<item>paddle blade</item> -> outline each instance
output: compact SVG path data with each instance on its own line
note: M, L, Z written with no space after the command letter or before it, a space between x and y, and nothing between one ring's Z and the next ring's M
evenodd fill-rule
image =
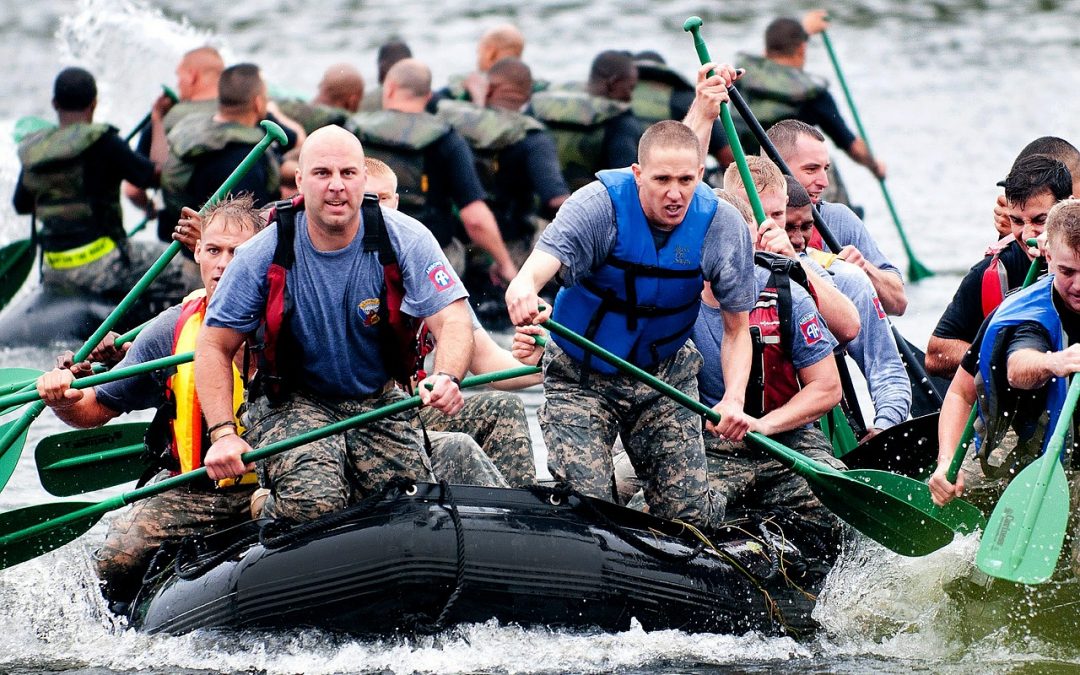
M842 459L850 469L871 469L921 479L930 475L935 467L938 450L937 431L939 414L917 417L884 430L860 444Z
M917 258L911 257L909 261L908 280L914 283L930 277L934 276L933 272L922 264Z
M0 514L0 570L47 553L77 538L90 529L100 519L100 514L88 516L47 528L34 528L42 524L86 507L94 506L93 502L59 502L28 507ZM38 530L25 536L21 535L31 527ZM5 541L13 535L19 535L17 541L11 542Z
M1034 584L1043 583L1052 577L1062 548L1069 515L1069 487L1063 468L1056 453L1044 455L1030 464L1012 480L995 507L981 542L976 559L977 566L986 574L1019 583ZM1037 484L1043 462L1051 462L1055 465L1044 490Z
M27 438L29 425L26 425L22 430L21 434L15 438L14 442L4 450L0 452L0 491L7 484L18 462ZM16 419L0 426L0 437L4 436L16 425L20 423L20 419Z
M71 431L46 437L39 442L34 453L42 486L52 495L63 497L75 495L128 483L139 479L148 467L144 457L144 439L148 423L111 424L97 429Z
M7 368L0 370L0 396L18 392L26 386L28 381L31 383L43 374L42 371L33 369L32 368ZM0 415L4 415L21 406L11 406L6 408L0 409Z
M9 244L0 249L0 308L4 307L19 290L28 277L35 262L34 248L30 239L24 239Z
M950 526L917 508L906 496L913 488L905 483L897 495L885 490L896 490L896 485L875 487L873 477L861 474L878 474L884 472L860 472L846 471L835 474L821 473L806 476L813 491L825 507L860 532L900 555L915 557L927 555L953 542L954 531ZM896 478L918 484L918 481L898 476Z
M955 532L966 534L985 528L986 520L982 512L976 507L962 499L955 499L942 508L934 504L927 484L919 480L879 470L851 470L843 473L847 476L863 482L906 502L917 510L942 523Z

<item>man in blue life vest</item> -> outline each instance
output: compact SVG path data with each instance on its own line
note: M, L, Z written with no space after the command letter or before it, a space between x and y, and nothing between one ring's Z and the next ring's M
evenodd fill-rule
M823 192L830 185L827 173L830 163L823 135L815 128L795 119L786 119L768 128L767 135L795 177L806 190L825 224L842 248L835 256L860 268L872 282L885 314L900 316L906 311L907 301L901 272L882 252L862 221L852 210L844 205L823 200ZM809 249L821 251L825 248L815 228L807 243Z
M777 18L768 25L765 32L765 52L763 57L739 52L736 63L746 71L738 84L755 116L765 130L783 119L797 119L811 126L820 127L840 149L879 178L885 178L886 167L872 157L864 140L856 135L845 123L825 82L805 73L809 37L828 29L828 21L825 10L815 10L807 13L802 21L787 17ZM751 133L741 134L748 151L759 147Z
M432 374L417 385L423 402L451 416L464 406L458 383L472 357L473 341L464 288L428 230L414 219L364 200L366 177L363 148L354 134L334 125L315 130L301 150L297 180L303 201L278 211L275 223L239 251L207 309L206 325L198 337L195 377L213 443L204 462L212 479L244 475L243 452L404 399L405 395L394 384L414 374L417 321L424 321L440 343ZM352 498L369 496L396 475L425 480L430 474L420 436L405 413L271 457L260 463L260 479L271 491L262 515L304 521L344 508ZM247 434L241 438L229 410L235 387L229 375L230 360L248 337L259 352L259 367L249 399Z
M984 319L1001 303L1008 292L1021 286L1038 251L1027 246L1025 242L1042 234L1049 211L1057 202L1072 195L1073 178L1064 163L1040 154L1028 154L1017 158L1008 175L999 185L1004 186L1007 203L1006 214L1013 232L991 247L984 258L970 269L965 276L934 330L926 350L926 368L930 374L942 377L951 377L970 346Z
M162 125L165 108L161 100L152 108L150 125L155 137L151 160L132 151L119 136L116 127L92 121L97 104L97 83L91 74L82 68L65 68L55 78L53 101L59 124L26 136L19 144L18 153L22 168L11 200L17 214L33 214L37 225L37 240L42 250L42 281L46 288L63 293L97 294L115 303L122 299L163 251L160 246L128 241L123 223L120 200L120 186L123 179L144 187L156 186L167 148ZM186 291L176 268L164 271L139 306L152 301L176 302Z
M730 389L715 407L723 419L708 429L736 441L744 437L750 423L742 411L751 353L747 316L755 301L752 287L744 282L752 276L752 249L748 230L737 210L717 198L703 183L702 149L694 132L679 122L665 121L650 127L640 140L637 162L628 169L599 172L599 179L570 195L505 294L510 318L518 326L540 323L552 315L552 308L540 309L539 290L557 275L563 286L554 304L554 319L695 398L702 358L688 339L699 311L702 282L708 283L718 301L725 332L721 366ZM700 418L675 402L561 338L555 337L543 356L545 400L539 416L549 454L551 472L587 495L615 500L611 447L619 434L638 475L645 482L644 497L654 514L712 528L721 522L725 507L709 490ZM736 73L730 66L717 66L718 78L730 85Z
M1011 478L1044 451L1061 412L1070 380L1080 368L1080 200L1071 199L1058 202L1050 211L1046 225L1044 252L1047 258L1050 274L1032 285L1009 296L984 323L960 365L946 395L940 415L938 465L928 484L935 502L941 505L966 493L978 503L990 509ZM979 409L976 443L972 444L955 484L948 481L947 472L971 408L977 401ZM1072 573L1080 573L1080 555L1075 524L1070 525ZM1075 496L1080 487L1071 468L1071 452L1065 451L1064 458L1070 478L1070 492ZM1077 421L1074 416L1070 437L1075 437ZM1067 439L1065 448L1072 448L1072 441Z
M82 390L69 388L74 379L72 370L60 367L40 377L36 386L44 401L62 421L76 428L100 427L123 413L150 408L160 409L147 439L150 451L162 461L158 479L199 468L209 441L194 388L193 366L186 363L171 373L158 371ZM249 519L249 498L257 484L252 473L240 481L217 486L206 480L142 500L112 519L105 542L94 557L105 595L110 601L125 603L134 597L153 552L164 542L228 527ZM168 309L151 322L128 347L119 368L193 350L208 300L212 297L223 272L233 258L235 249L264 225L261 215L253 208L250 196L220 202L205 215L195 253L205 288L192 294L181 304ZM232 377L238 379L243 367L240 354L234 361ZM234 414L241 401L234 400Z

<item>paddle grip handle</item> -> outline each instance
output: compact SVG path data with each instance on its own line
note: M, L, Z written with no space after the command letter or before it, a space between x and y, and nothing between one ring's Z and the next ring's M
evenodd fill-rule
M728 105L725 101L720 108L721 119L739 172L757 224L760 225L765 219L765 214L755 187L738 134L733 121ZM691 33L698 58L702 65L711 62L709 51L700 33L702 22L700 18L695 16L687 19L684 23L684 30ZM711 69L707 75L711 76L715 73Z
M973 406L966 424L956 448L951 462L946 475L947 480L951 483L955 483L968 448L974 436L974 427L977 416L977 406Z

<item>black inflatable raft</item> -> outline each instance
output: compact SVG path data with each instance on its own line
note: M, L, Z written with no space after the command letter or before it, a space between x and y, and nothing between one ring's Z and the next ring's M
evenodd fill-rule
M686 631L796 633L812 630L813 597L824 578L825 567L808 564L791 543L790 532L779 533L776 524L745 521L707 543L678 524L555 488L505 489L422 484L392 489L340 513L289 529L270 521L255 522L200 540L189 540L158 553L129 617L133 626L150 632L183 633L197 629L242 629L308 626L359 634L440 629L451 624L496 619L504 623L624 630L635 617L646 630L681 629Z

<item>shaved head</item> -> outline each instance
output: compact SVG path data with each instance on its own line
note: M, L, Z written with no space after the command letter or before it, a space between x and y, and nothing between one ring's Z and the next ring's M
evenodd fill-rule
M509 57L520 58L523 54L525 43L524 36L518 28L511 24L504 24L492 28L485 32L480 39L477 50L477 66L480 71L486 72L499 60Z
M185 54L178 65L176 71L178 86L178 94L182 100L210 100L217 97L219 80L225 68L224 62L218 50L208 45L191 50Z
M358 138L352 133L336 125L331 125L317 129L311 133L301 147L298 162L301 174L310 163L319 157L329 149L337 151L354 151L359 154L361 166L363 162L363 148Z
M341 108L355 112L357 111L364 92L364 80L358 69L347 63L338 63L327 68L320 83L316 102Z
M518 58L512 57L507 57L494 64L488 72L489 89L487 102L489 106L513 110L518 110L528 103L532 95L533 81L530 68Z
M417 98L427 98L431 92L431 72L427 65L417 59L408 58L400 61L390 68L385 79L386 84L394 83L399 88Z
M181 60L181 67L190 68L205 73L219 75L225 68L224 62L220 54L216 48L209 46L204 46L192 50L186 53Z

